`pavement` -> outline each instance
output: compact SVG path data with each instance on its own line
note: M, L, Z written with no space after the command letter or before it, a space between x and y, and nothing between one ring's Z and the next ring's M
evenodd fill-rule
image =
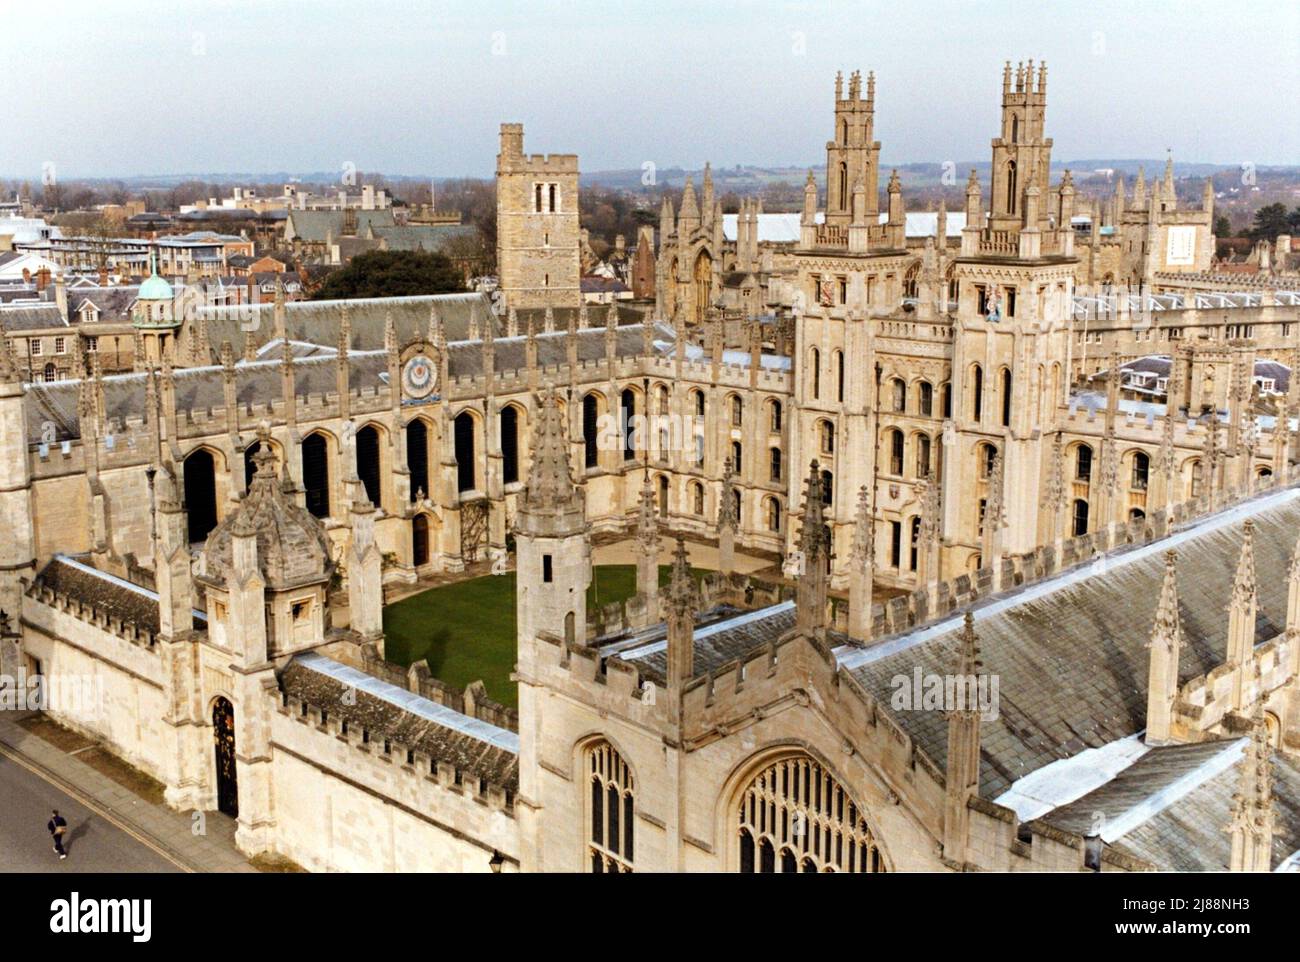
M234 846L235 820L216 812L203 812L202 831L196 833L193 813L179 812L146 799L77 758L77 753L65 751L19 725L22 713L4 711L0 713L0 841L0 871L167 872L258 872ZM58 860L45 827L52 809L58 809L69 825L68 860Z

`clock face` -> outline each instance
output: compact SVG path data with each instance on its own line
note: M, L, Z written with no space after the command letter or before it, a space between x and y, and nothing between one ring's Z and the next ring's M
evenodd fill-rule
M437 379L437 372L430 358L423 355L416 355L409 359L404 367L402 376L403 388L407 396L418 399L426 398L435 390Z

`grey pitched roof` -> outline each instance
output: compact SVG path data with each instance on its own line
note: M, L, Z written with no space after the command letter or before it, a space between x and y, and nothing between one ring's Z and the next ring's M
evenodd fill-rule
M697 619L694 641L693 676L703 675L778 639L794 627L795 613L793 604L787 602L753 612L743 612L724 606L703 613ZM661 623L649 630L630 637L632 647L622 647L616 638L604 642L607 651L612 644L623 649L612 655L636 667L643 677L661 684L665 683L667 674L666 645L666 626Z
M79 601L124 622L155 635L160 629L159 601L153 592L106 573L90 571L88 567L57 556L40 571L33 582L33 590L46 588Z
M1145 728L1149 638L1163 575L1163 550L1177 548L1180 613L1185 637L1178 674L1182 683L1225 662L1227 603L1241 544L1240 522L1249 515L1256 523L1254 546L1257 571L1286 571L1300 528L1300 492L1286 489L1205 520L1171 538L1105 559L1094 578L1091 565L978 607L974 613L985 672L999 678L999 717L982 724L981 792L986 797L997 797L1018 779L1054 761L1138 733ZM941 675L951 671L962 622L955 618L899 635L866 649L841 654L841 662L880 704L889 707L896 677L910 678L915 668ZM947 726L941 711L896 711L893 717L938 766L946 768ZM1259 579L1256 642L1273 637L1284 628L1287 585L1285 577Z
M478 237L478 229L471 225L450 224L446 225L416 225L385 227L377 225L372 228L376 238L383 241L387 249L395 251L409 251L422 250L426 252L440 252L454 239L463 237L470 238Z
M286 231L307 242L324 242L329 234L336 240L344 234L345 218L349 213L355 214L356 234L362 234L368 226L389 227L396 225L392 209L376 210L355 210L350 212L326 210L293 210L289 211L287 216Z
M0 328L9 333L44 329L67 326L67 322L61 314L56 303L30 304L7 304L0 307Z

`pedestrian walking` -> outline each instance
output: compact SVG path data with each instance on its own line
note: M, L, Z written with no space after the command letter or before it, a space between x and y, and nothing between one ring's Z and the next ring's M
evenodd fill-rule
M67 854L63 846L63 838L67 830L67 823L57 810L53 810L52 816L47 824L47 828L53 839L55 851L61 860L67 858Z

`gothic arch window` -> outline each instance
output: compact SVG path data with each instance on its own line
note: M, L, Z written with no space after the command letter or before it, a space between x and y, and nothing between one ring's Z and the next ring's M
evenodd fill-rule
M941 388L941 392L942 404L941 408L942 416L945 420L952 418L952 387L950 382L945 382Z
M1135 490L1144 491L1148 488L1150 460L1148 455L1143 452L1139 451L1133 453L1132 464L1132 472L1131 487Z
M429 461L428 438L428 425L423 419L415 418L406 427L406 442L407 464L410 477L410 498L413 503L422 491L426 497L431 496L428 467Z
M1015 214L1017 211L1017 171L1016 162L1013 160L1008 163L1006 176L1007 184L1007 209L1009 214Z
M1204 477L1203 464L1198 458L1190 462L1189 479L1189 498L1197 498L1201 496L1203 488Z
M982 421L983 379L982 367L976 363L972 368L972 419L976 422Z
M911 518L909 525L909 541L910 545L909 568L912 571L918 571L918 566L920 531L920 516L915 516Z
M507 405L499 412L499 424L502 459L502 484L510 484L519 482L519 410L513 405Z
M933 387L928 381L921 381L918 386L918 408L921 415L929 417L933 415Z
M476 490L476 445L474 415L469 411L464 411L454 419L454 443L457 472L458 491L462 492Z
M692 394L696 416L702 418L705 414L705 397L703 392L695 389Z
M977 449L977 461L978 475L981 480L988 480L992 475L997 453L997 449L993 444L981 443Z
M732 425L738 427L742 426L743 422L743 403L740 397L736 395L732 395L730 399L731 421Z
M301 445L306 506L310 513L319 518L328 518L331 512L328 442L325 435L315 432L304 439Z
M1003 367L1001 375L1002 426L1010 426L1012 410L1012 375L1009 369Z
M733 489L731 493L733 514L739 523L743 516L743 504L741 491L737 489Z
M780 433L782 429L782 416L783 414L781 402L777 400L768 401L769 415L770 433Z
M904 276L903 285L903 297L913 299L918 298L918 285L920 265L919 262L915 262L909 267Z
M204 542L217 523L217 505L215 471L215 462L212 453L201 447L186 458L183 467L183 484L188 523L188 539L190 543Z
M819 436L821 451L825 454L833 454L835 449L835 426L831 421L822 419L818 422Z
M1090 446L1086 444L1081 444L1076 448L1075 457L1075 481L1088 483L1091 479L1093 452Z
M812 397L817 400L820 396L820 351L816 348L812 348L809 355L809 367L811 375L812 387Z
M847 163L841 162L839 166L839 209L845 211L849 210L850 196L848 186L848 180Z
M906 412L906 383L900 378L895 378L891 380L892 411L902 413Z
M900 478L904 472L904 460L905 442L902 430L892 429L887 432L890 456L889 465L889 473Z
M734 814L732 829L737 839L737 867L741 873L816 872L883 872L887 870L880 848L863 812L839 782L812 757L802 754L780 759L762 768L742 789L732 807Z
M780 533L782 523L780 502L776 498L770 497L765 500L765 513L767 524L769 531L776 533Z
M597 467L599 462L598 437L599 399L595 393L588 393L582 399L584 456L584 466L589 469Z
M355 436L355 452L357 476L361 480L368 500L377 508L382 506L381 485L380 444L378 431L374 426L368 425L358 430Z
M833 473L829 470L822 470L821 475L823 503L829 506L833 503Z
M657 475L658 499L659 516L663 519L667 519L669 515L669 481L666 475Z
M740 441L733 441L731 445L731 451L732 471L738 474L742 472L742 459L743 449Z
M636 394L630 389L626 389L621 393L620 402L620 432L622 440L623 460L634 460L636 455L633 429L636 410Z
M694 319L696 323L701 323L705 320L712 301L712 259L707 252L702 250L696 259L693 272L694 290Z
M694 514L703 516L705 507L704 502L704 489L702 484L698 482L692 482L690 486L692 501L692 510Z
M632 773L618 752L607 741L599 741L586 748L583 754L585 770L587 774L587 851L589 871L596 873L628 873L632 871L634 858L635 797Z
M1089 521L1089 505L1086 499L1076 499L1073 503L1072 522L1072 532L1075 537L1087 534Z
M1019 117L1014 114L1012 118L1011 135L1011 142L1014 144L1019 142Z
M837 401L843 402L845 390L845 374L844 355L842 351L836 350L834 356L836 375Z
M916 477L921 478L926 478L930 476L931 470L931 438L925 434L917 434L916 439Z
M782 452L781 448L775 446L770 448L770 480L773 482L779 482L782 478Z

